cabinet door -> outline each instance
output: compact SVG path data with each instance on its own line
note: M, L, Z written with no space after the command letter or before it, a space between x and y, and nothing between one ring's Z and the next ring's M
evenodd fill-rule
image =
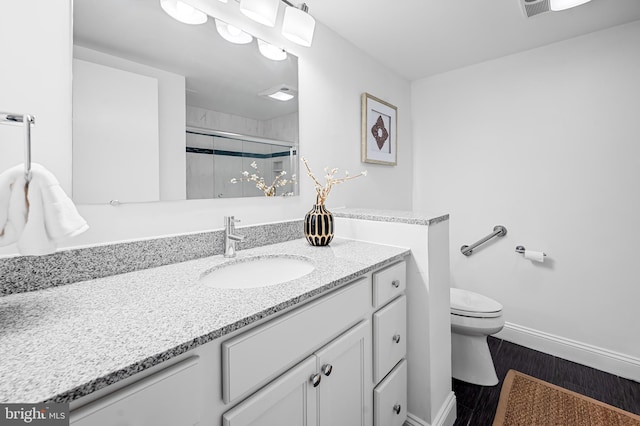
M367 353L366 348L370 345L368 338L371 334L369 321L363 321L349 330L316 353L317 359L317 367L323 379L318 387L318 426L365 426L365 408L369 402L369 398L366 398L366 372L370 371L370 363L366 359Z
M198 424L202 410L201 397L193 385L202 379L197 356L187 359L143 379L78 409L71 412L70 424L74 426L119 426L130 425L153 426L167 425L176 426L192 426Z
M317 396L317 388L312 385L310 379L316 372L316 356L311 356L305 360L257 393L223 415L223 426L316 426Z
M225 403L233 402L244 396L258 387L268 383L299 360L312 353L318 346L318 342L325 342L337 335L350 325L358 322L369 309L370 285L364 278L353 283L301 308L224 342L222 346L223 397Z

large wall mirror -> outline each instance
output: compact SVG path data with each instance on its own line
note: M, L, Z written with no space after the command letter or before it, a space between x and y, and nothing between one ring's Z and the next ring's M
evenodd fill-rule
M73 199L77 203L133 202L298 194L297 184L290 179L297 174L298 126L298 60L289 53L284 60L270 60L259 53L256 39L247 44L234 44L227 41L217 32L215 20L211 16L205 24L189 25L176 21L163 11L158 0L74 0L73 121ZM268 96L280 89L294 97L285 101ZM279 179L279 183L269 195L257 182L261 179L267 186Z

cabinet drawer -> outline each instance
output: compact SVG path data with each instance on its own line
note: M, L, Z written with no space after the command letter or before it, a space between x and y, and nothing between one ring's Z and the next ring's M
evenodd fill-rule
M362 278L346 287L281 317L240 335L222 344L223 400L228 403L261 385L318 348L318 345L324 343L361 319L369 309L370 285L368 279Z
M401 294L406 288L406 261L402 261L373 274L373 306L376 308L381 306L395 297Z
M406 419L407 411L407 371L406 360L402 360L393 370L374 390L374 426L402 426Z
M171 425L180 426L192 426L198 424L202 411L201 398L197 384L201 379L198 364L198 357L192 357L112 393L89 404L71 412L70 419L70 424L74 426L110 426L118 424L132 424L144 426Z
M406 296L402 296L397 299L378 311L373 315L374 333L374 378L375 382L380 381L406 354Z

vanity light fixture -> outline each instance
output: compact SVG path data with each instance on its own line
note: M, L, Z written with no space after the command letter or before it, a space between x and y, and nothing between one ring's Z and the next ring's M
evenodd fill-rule
M287 58L287 54L285 50L275 46L260 39L257 39L258 45L259 50L262 55L269 59L277 61L283 60Z
M241 12L253 20L264 25L271 27L275 26L278 10L280 0L240 0L240 8Z
M550 11L560 11L578 6L586 3L591 0L550 0Z
M164 11L173 18L183 23L193 25L204 24L208 19L207 15L203 12L180 0L160 0L161 6Z
M245 32L236 27L218 19L214 18L217 31L224 39L232 43L239 44L245 44L250 43L253 39L252 35Z
M315 20L312 16L308 14L308 6L304 3L298 8L292 5L287 6L285 10L282 30L282 34L288 39L302 46L307 47L311 46L315 28Z
M286 4L282 28L282 34L288 39L300 45L307 47L311 46L316 23L314 18L308 12L308 6L303 2L299 7L287 0L240 0L240 9L242 13L255 21L273 28L277 18L279 3L282 1Z

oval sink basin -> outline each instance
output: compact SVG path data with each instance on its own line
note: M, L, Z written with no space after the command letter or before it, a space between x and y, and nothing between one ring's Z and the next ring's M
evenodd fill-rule
M240 258L230 263L223 264L202 274L199 281L206 286L214 288L235 289L255 288L271 286L299 278L312 272L315 268L312 262L305 258L299 257L269 256L271 257L256 257Z

